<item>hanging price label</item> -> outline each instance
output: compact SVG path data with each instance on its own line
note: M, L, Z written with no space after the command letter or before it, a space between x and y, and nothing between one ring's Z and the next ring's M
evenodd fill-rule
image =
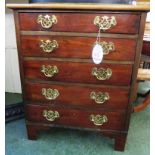
M92 58L94 63L96 64L100 64L102 62L103 58L103 51L104 53L103 49L104 50L100 44L95 44L92 51Z
M92 51L92 58L94 63L96 64L100 64L102 62L104 53L103 54L104 50L103 48L100 44L100 28L99 30L95 44Z

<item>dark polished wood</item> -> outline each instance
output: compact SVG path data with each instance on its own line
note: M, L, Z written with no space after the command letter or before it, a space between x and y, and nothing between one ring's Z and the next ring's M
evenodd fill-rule
M123 112L111 112L90 110L85 110L87 109L82 110L67 108L57 108L53 106L46 106L44 105L42 106L30 104L27 104L26 107L26 118L28 121L32 121L41 123L54 124L77 127L92 128L94 128L104 130L122 130L124 129L125 119L125 113ZM91 121L90 120L90 116L91 114L98 115L106 115L108 119L108 122L107 122L102 125L93 125L95 124ZM49 111L50 110L54 111L58 111L59 115L59 118L57 118L53 121L48 121L43 115L43 111L45 110Z
M123 109L125 110L128 104L128 100L129 90L122 88L116 87L118 88L112 88L106 87L104 88L99 85L98 87L87 86L63 85L53 84L33 83L26 83L26 99L30 101L34 101L39 102L42 104L44 104L46 103L50 105L50 104L59 105L72 105L81 106L89 108L91 107L91 108L108 109L115 110L119 109L119 110ZM95 93L101 92L105 93L105 92L109 93L110 99L106 101L102 104L98 104L93 100L90 97L90 93L93 91L97 92ZM47 89L49 88L58 90L60 94L55 100L47 100L43 94L42 96L42 88L46 88ZM119 97L117 96L121 96L121 98Z
M149 56L150 56L150 41L145 40L143 41L142 54Z
M26 122L26 127L28 135L27 133L27 135L29 140L37 140L38 137L37 137L39 133L39 131L43 130L48 131L46 130L50 130L50 127L41 125L36 125L29 123Z
M39 56L50 57L69 58L79 58L92 59L92 52L93 46L96 42L96 38L86 37L75 37L67 36L69 37L55 36L40 36L42 35L37 36L27 35L29 36L22 35L21 38L21 48L22 48L21 52L23 56ZM107 60L115 60L128 61L132 61L134 60L136 44L136 40L132 39L128 39L120 38L121 39L115 38L101 38L101 42L105 41L107 43L111 42L115 45L115 49L114 51L110 51L108 55L105 55L104 59ZM40 47L40 41L42 40L46 41L47 40L56 40L59 45L59 47L52 52L51 53L47 53L43 51ZM79 46L75 46L76 43Z
M127 134L122 134L115 137L115 150L120 151L124 151L127 137Z
M40 60L42 61L32 60L26 60L28 61L24 61L23 66L24 64L24 73L25 77L33 79L42 79L50 81L60 81L69 82L88 83L100 84L121 85L130 85L132 72L132 65L125 65L109 64L105 64L105 63L97 65L90 63L67 62L52 61L48 61ZM110 68L112 71L112 75L109 79L103 80L99 80L94 76L91 74L92 72L93 67L102 68L106 68L104 69ZM59 72L54 75L53 77L49 78L44 75L40 70L42 65L46 65L45 66L49 65L53 66L57 66Z
M23 64L23 58L20 52L19 52L21 48L21 44L20 39L21 35L20 37L20 28L19 24L20 22L18 16L18 11L16 10L14 10L14 14L15 28L16 35L17 45L18 54L19 66L20 73L21 85L22 92L23 104L25 100L25 95L24 91L25 93L24 88L24 79Z
M126 6L116 5L112 6L108 5L85 5L81 4L77 5L54 4L35 5L9 5L8 6L14 8L18 51L19 57L21 78L22 82L22 90L24 95L24 99L26 116L26 121L28 138L33 140L37 139L37 135L40 130L47 130L51 127L56 127L58 126L78 129L99 131L105 135L115 139L115 150L123 151L125 146L127 134L129 127L130 117L132 110L133 89L134 89L142 45L142 41L146 15L149 7L139 6ZM102 40L114 42L115 46L115 51L106 56L104 61L100 65L95 65L91 59L91 53L94 42L99 29L93 23L94 19L97 15L104 16L104 15L115 16L117 21L117 25L106 31L101 33ZM40 50L39 45L40 39L56 39L59 45L59 48L49 54L45 54ZM37 22L37 18L40 14L44 15L48 14L51 15L53 14L57 16L58 22L49 29L42 28ZM112 69L112 76L108 79L104 81L97 80L96 77L91 75L92 69L94 67L103 67ZM105 104L97 105L94 100L90 99L90 91L100 92L98 91L108 92L110 97L108 101L105 102ZM51 78L47 78L40 70L42 65L57 65L59 72ZM47 101L41 92L42 88L53 88L58 90L60 94L55 100ZM90 119L91 114L107 115L108 121L102 125L95 125ZM43 110L53 110L59 112L59 117L52 121L47 120L43 114Z
M140 27L139 34L139 38L137 44L136 54L135 57L135 61L133 69L132 79L131 88L129 99L129 103L127 113L126 128L127 130L129 127L131 114L133 110L133 108L132 104L134 100L134 92L135 84L137 81L138 70L139 66L141 53L142 49L143 39L144 32L146 19L146 15L148 15L146 13L142 13L141 16Z
M20 32L21 35L38 36L40 35L43 36L53 36L68 37L95 37L96 39L98 32L89 33L81 32L62 32L46 31L30 31L23 30L21 31ZM138 34L124 34L108 33L100 33L100 37L103 38L103 37L108 39L109 38L114 38L121 39L119 38L123 39L121 38L128 39L136 39L138 38Z
M58 13L53 11L51 14L51 12L43 13L42 12L38 13L20 13L19 16L21 30L26 30L41 31L39 30L46 31L54 31L59 32L63 31L70 32L98 32L98 27L93 24L94 18L97 16L115 16L117 21L117 25L110 29L104 32L123 33L132 33L130 34L138 33L139 26L140 16L137 12L137 14L125 13L125 12L122 14L109 13L93 14L86 14L84 13L82 14L74 12L72 13ZM51 27L53 28L46 29L42 28L37 22L38 15L40 15L40 14L44 15L48 14L49 15L56 15L58 21L59 22Z
M28 139L32 140L36 140L37 138L38 131L37 126L30 125L26 125L27 131L27 133Z

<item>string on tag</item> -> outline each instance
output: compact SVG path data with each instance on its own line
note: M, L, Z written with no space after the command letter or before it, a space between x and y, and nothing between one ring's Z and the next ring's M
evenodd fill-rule
M103 59L103 54L104 56L103 51L104 50L102 46L101 47L100 36L100 29L99 29L96 40L95 44L92 51L92 59L95 64L100 64L101 63Z
M100 44L100 37L101 39L100 34L100 29L99 27L98 36L97 34L96 44Z

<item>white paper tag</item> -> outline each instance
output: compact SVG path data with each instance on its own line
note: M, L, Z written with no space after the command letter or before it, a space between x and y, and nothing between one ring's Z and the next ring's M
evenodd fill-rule
M103 49L101 45L97 44L95 44L94 48L93 46L92 54L92 58L94 63L96 64L100 64L102 62L103 56Z

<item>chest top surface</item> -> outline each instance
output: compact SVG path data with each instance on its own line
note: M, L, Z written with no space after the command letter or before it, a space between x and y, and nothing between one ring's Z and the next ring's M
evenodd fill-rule
M109 3L39 3L21 4L9 4L5 5L9 8L14 9L61 9L68 10L72 9L77 10L103 10L114 11L112 10L121 11L149 11L150 9L150 4L147 2L142 2L140 1L134 2L130 0L130 3L115 3L110 4L111 0Z

